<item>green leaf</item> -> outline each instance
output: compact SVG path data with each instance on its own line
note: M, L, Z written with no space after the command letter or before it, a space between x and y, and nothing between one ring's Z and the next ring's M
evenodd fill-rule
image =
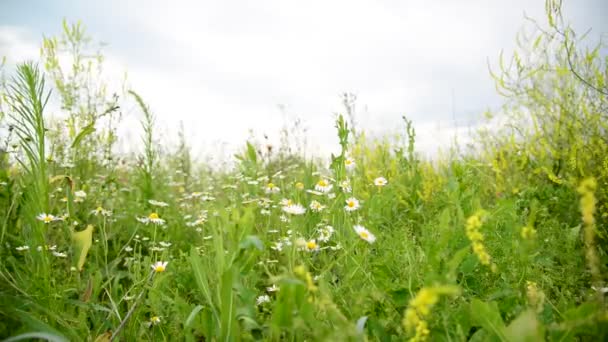
M191 312L187 318L184 324L184 327L189 328L197 314L203 309L203 306L201 305L197 305Z
M262 251L264 250L264 246L262 240L257 236L253 235L249 235L244 238L243 241L240 242L239 247L241 249L248 249L252 247L254 247L259 250Z
M93 226L89 224L86 229L82 231L72 233L72 238L74 246L74 250L76 251L77 261L77 270L82 271L88 252L92 244L92 240Z
M531 310L526 310L513 321L511 323L506 330L506 335L509 341L517 341L528 342L543 341L545 340L544 327L538 321L535 313Z
M496 340L507 341L505 333L505 325L500 314L497 303L493 302L487 303L477 299L473 299L471 303L471 317L474 323L475 324L482 327L486 331L494 336Z
M93 122L82 129L74 139L71 145L72 150L73 149L77 147L85 137L95 132L95 122Z
M26 333L15 336L4 340L4 342L12 342L16 341L40 339L53 342L66 342L70 340L62 336L44 332L32 332L30 333Z

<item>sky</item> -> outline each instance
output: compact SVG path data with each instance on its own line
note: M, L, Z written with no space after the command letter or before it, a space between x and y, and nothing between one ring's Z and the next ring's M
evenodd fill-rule
M502 103L488 71L488 63L496 66L501 49L508 53L514 47L516 34L525 24L524 14L545 23L544 0L459 0L289 1L204 1L116 0L94 1L62 0L0 0L0 55L8 58L9 64L29 58L38 59L42 37L60 34L63 18L71 22L81 20L94 40L108 43L104 49L106 77L117 81L128 71L128 85L137 91L149 105L156 116L161 135L168 141L182 122L191 145L198 156L230 153L242 146L252 130L259 136L266 133L276 145L282 127L299 117L307 131L308 154L326 154L337 151L337 139L333 122L335 113L343 112L340 95L346 92L357 94L356 119L358 126L373 137L403 132L402 114L413 120L418 134L418 150L431 155L439 147L449 146L456 134L463 141L470 127L474 127L486 109L497 110ZM608 0L564 0L564 16L580 33L590 28L592 38L608 31ZM133 106L124 108L126 130L123 144L128 146L138 134L137 121L141 113Z

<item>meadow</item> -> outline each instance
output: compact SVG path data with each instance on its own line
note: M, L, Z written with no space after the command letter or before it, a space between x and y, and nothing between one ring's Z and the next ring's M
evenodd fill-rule
M478 130L473 146L454 146L430 161L417 154L415 124L405 116L399 139L372 139L352 125L348 108L334 119L339 147L328 160L306 159L288 146L273 146L246 140L232 167L217 167L192 159L189 139L181 133L175 147L160 143L154 113L135 89L111 95L103 81L103 54L91 50L92 42L81 23L64 23L63 34L43 40L40 60L5 68L0 94L0 335L6 341L33 340L64 341L316 341L599 341L608 339L606 270L608 245L608 62L603 45L591 46L564 23L557 2L547 1L547 18L538 21L532 34L520 37L518 50L510 57L501 57L491 71L506 105L497 113L485 113L489 124ZM138 104L142 149L122 155L115 152L125 100ZM47 114L49 100L59 102L66 119L54 119Z

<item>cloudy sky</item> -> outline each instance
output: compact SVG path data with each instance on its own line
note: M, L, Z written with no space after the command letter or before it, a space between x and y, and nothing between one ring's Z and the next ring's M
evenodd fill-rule
M454 133L453 116L462 127L474 124L484 110L499 108L500 101L488 72L487 62L495 63L501 50L509 51L514 47L515 33L525 24L524 13L544 23L544 0L461 0L289 1L155 1L0 0L0 56L7 56L10 63L26 58L37 58L42 37L60 33L62 19L81 20L94 40L106 42L107 74L117 79L127 70L130 86L138 91L150 105L165 133L174 131L183 120L192 145L200 153L217 153L220 143L230 150L244 142L250 128L259 134L266 133L276 142L281 126L299 116L308 130L309 152L335 150L336 140L332 121L334 113L341 110L339 93L348 92L357 94L357 119L359 126L374 135L396 133L404 114L414 120L419 134L420 149L427 152L450 142ZM580 32L591 28L594 38L608 31L608 0L565 0L564 15ZM128 123L136 122L138 110L125 108Z

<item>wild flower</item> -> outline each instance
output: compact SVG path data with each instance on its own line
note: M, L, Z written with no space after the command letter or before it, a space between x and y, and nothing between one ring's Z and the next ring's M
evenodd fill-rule
M157 325L161 323L161 318L158 316L152 316L150 319L150 325Z
M109 211L100 206L97 207L97 208L91 211L91 215L92 214L95 216L101 215L102 216L107 216L105 217L111 216L111 211Z
M30 249L30 247L26 245L22 246L19 246L14 249L21 252L22 251L26 251Z
M602 281L602 276L600 266L600 259L596 250L595 231L595 216L597 200L595 196L595 192L597 185L595 178L587 178L581 182L576 191L581 195L580 202L580 207L584 229L583 239L585 245L587 264L591 273L594 285L599 288ZM600 302L603 302L603 295L598 291L597 295Z
M329 241L334 232L334 228L329 225L325 225L319 228L318 229L318 240L322 242L326 242Z
M323 193L327 193L332 190L333 185L329 183L330 182L325 179L320 179L316 184L315 186L315 190L320 192Z
M355 159L351 157L347 156L344 160L344 164L345 168L347 171L351 171L355 169L356 165Z
M325 206L323 205L319 202L315 200L314 200L312 201L311 202L309 206L310 208L313 212L320 212L325 209Z
M158 213L154 212L151 212L148 217L143 217L135 218L140 222L145 224L152 223L158 225L163 225L167 222L165 220L159 217Z
M165 271L167 266L168 262L164 261L158 261L151 265L151 267L155 273L161 273Z
M528 225L523 227L522 226L520 234L523 239L527 240L531 240L535 238L537 234L537 232L535 228L532 226Z
M160 201L158 201L151 199L152 200L148 200L148 203L152 205L152 206L163 207L168 207L169 205L168 203Z
M414 333L414 336L408 341L427 341L430 332L427 320L430 315L432 307L439 301L440 295L452 295L458 293L458 288L447 286L437 286L435 287L426 287L421 289L414 298L411 299L405 312L403 322L402 322L404 326L409 333Z
M319 246L316 240L312 239L307 241L306 241L304 245L304 249L308 252L315 252L319 250Z
M75 199L74 197L74 202L83 202L85 198L86 200L87 195L85 191L81 190L79 190L77 191L74 192Z
M352 197L346 200L345 210L350 212L359 209L360 205L359 201L356 198Z
M360 225L355 225L353 228L359 237L364 240L371 244L375 242L376 238L371 232L364 227Z
M344 193L350 193L352 190L350 181L348 178L340 182L339 186Z
M295 188L298 190L303 190L304 188L304 184L301 182L296 182L295 184Z
M471 241L474 254L476 254L481 264L488 266L490 266L491 262L491 257L487 252L483 243L484 237L480 231L481 225L482 227L481 213L478 213L471 216L467 219L465 228L467 237Z
M270 182L266 185L265 189L265 193L268 194L275 194L280 192L280 188L276 186L276 185L271 182Z
M42 213L36 216L36 218L40 221L44 222L46 224L58 220L56 219L58 218L53 215L45 213Z
M303 215L306 211L306 209L300 204L291 204L283 207L282 210L286 213L293 215Z
M374 180L374 185L379 186L377 187L382 187L388 184L387 180L383 177L379 177L375 179Z
M256 298L256 305L260 306L261 305L265 303L267 303L271 301L270 297L268 295L264 294L265 295L261 295Z
M54 251L52 251L52 255L54 255L56 257L62 258L66 258L67 256L67 254L65 253Z
M277 292L281 289L279 287L274 284L271 286L266 288L267 292L274 293L272 292Z

